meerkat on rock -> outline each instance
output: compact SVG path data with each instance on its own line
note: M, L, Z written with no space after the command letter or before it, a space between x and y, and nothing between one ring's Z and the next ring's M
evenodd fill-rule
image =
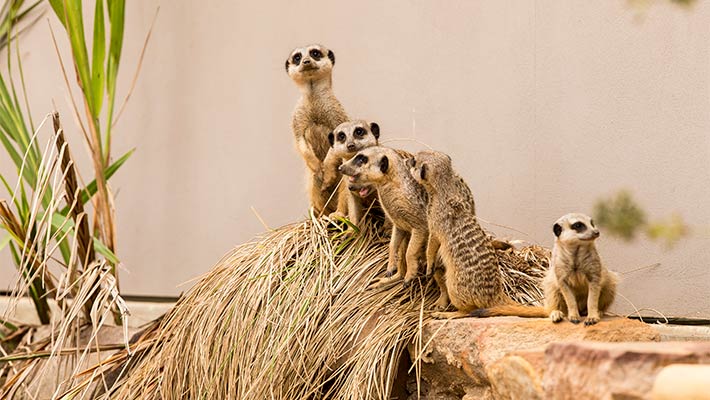
M336 186L342 175L338 169L343 163L353 157L358 152L368 147L377 146L380 133L379 125L374 122L369 123L362 120L357 120L339 124L328 136L331 147L323 163L323 178L324 186L329 187ZM343 217L347 216L349 220L355 224L359 224L365 209L371 206L377 197L375 189L369 184L356 183L354 178L350 177L347 182L341 183L338 192L337 212L330 214Z
M458 310L454 312L437 312L432 315L436 318L455 318L469 316L472 311L488 307L505 307L522 316L545 316L544 310L527 307L517 304L505 294L497 256L490 237L486 234L478 222L475 212L474 198L468 185L453 169L450 157L443 153L431 151L422 151L407 162L411 174L426 190L428 197L427 217L429 234L426 253L427 267L427 275L433 274L439 286L441 294L436 304L437 309L445 309L449 301ZM437 254L442 258L444 271L434 270Z
M377 191L377 195L381 206L393 225L389 249L387 276L376 283L376 286L381 286L404 278L404 286L409 286L418 275L419 261L422 256L428 235L426 216L427 195L423 187L416 182L409 172L405 160L412 156L405 152L381 146L373 146L360 151L352 158L340 166L340 171L351 178L347 180L352 185L372 185ZM400 249L406 242L405 263L400 263Z
M552 227L556 238L552 252L550 266L543 281L545 297L545 307L528 307L542 312L542 316L549 316L553 322L559 322L567 315L569 321L576 324L581 321L580 315L586 315L585 325L589 326L597 323L614 301L618 279L618 275L604 267L593 242L599 237L599 232L591 218L583 214L573 213L559 218ZM479 317L517 315L516 310L505 306L476 310L471 315Z
M553 231L556 237L549 270L543 282L546 306L551 320L558 323L566 315L571 323L580 323L580 315L586 315L585 325L596 324L614 301L619 276L605 267L602 263L594 243L600 234L593 221L589 216L573 212L558 219L553 226Z
M324 187L323 182L323 162L329 150L328 134L336 127L349 119L341 104L335 96L332 87L332 71L335 61L335 55L332 51L320 45L313 44L293 50L285 63L286 71L299 88L302 95L293 113L292 124L296 145L309 170L308 190L310 198L310 204L317 213L329 213L335 211L335 200L329 201L333 195L334 187Z

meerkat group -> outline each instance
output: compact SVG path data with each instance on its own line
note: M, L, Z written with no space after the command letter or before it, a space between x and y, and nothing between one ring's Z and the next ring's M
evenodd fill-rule
M401 280L406 288L420 275L420 266L426 265L424 276L434 278L440 291L433 316L437 318L480 317L498 316L549 317L554 323L566 318L573 323L579 323L582 315L586 315L585 325L595 325L614 300L618 276L603 266L594 244L599 232L590 217L582 214L567 214L553 224L555 239L550 266L544 279L545 307L528 306L516 303L505 293L496 249L503 249L511 245L491 238L478 223L472 191L465 181L454 171L451 158L442 152L424 151L415 154L379 145L380 129L378 123L350 119L332 91L332 70L336 60L333 51L318 44L293 49L286 62L286 71L299 88L302 95L293 114L292 127L296 145L308 168L310 204L315 213L345 218L355 224L364 223L364 212L378 202L392 226L386 274L371 287L383 287ZM456 311L444 312L451 305Z

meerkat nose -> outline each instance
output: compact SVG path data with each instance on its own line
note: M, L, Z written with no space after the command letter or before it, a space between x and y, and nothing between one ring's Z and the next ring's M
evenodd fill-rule
M353 144L348 144L347 146L348 150L352 151L355 150L356 146Z
M598 230L594 230L593 232L593 236L596 238L600 236L600 232Z
M301 62L304 64L310 64L310 60L308 59L306 59Z

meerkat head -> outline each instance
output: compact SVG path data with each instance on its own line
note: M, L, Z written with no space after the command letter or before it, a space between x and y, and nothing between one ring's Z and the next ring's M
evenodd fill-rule
M292 51L285 63L286 72L298 85L303 84L314 80L318 80L329 77L335 62L334 52L318 44L313 44L308 46L297 48Z
M451 159L447 154L434 151L422 151L406 161L411 174L417 182L424 186L427 191L434 191L436 187L436 182L443 176L453 176Z
M553 226L553 230L557 241L566 244L575 244L581 242L591 242L600 236L600 233L594 224L592 218L584 214L576 213L571 213L563 216L557 220Z
M380 134L380 130L378 124L374 122L368 123L362 120L356 120L343 123L337 127L328 135L328 139L332 148L336 155L342 158L351 158L359 151L366 148L378 145L378 141Z
M353 191L372 186L376 186L381 184L391 178L392 171L392 162L402 161L395 151L389 148L378 146L372 146L359 151L356 155L349 160L344 162L339 168L340 173L348 176L349 189ZM358 193L363 197L370 193Z

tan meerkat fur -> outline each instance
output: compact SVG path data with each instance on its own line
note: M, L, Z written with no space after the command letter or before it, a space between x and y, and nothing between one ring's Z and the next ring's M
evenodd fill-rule
M551 264L543 283L545 291L546 307L552 322L560 322L566 314L571 323L580 323L580 314L586 314L585 325L589 326L597 323L614 301L617 283L619 279L617 274L607 269L603 264L594 244L600 233L589 216L577 213L563 215L553 226L553 231L556 237L552 253Z
M432 315L436 318L455 318L469 316L473 310L496 306L518 307L520 315L535 311L535 316L545 315L538 310L532 310L517 304L505 294L497 256L491 238L480 225L475 214L475 205L472 193L468 185L453 169L450 157L443 153L431 151L422 151L408 162L411 174L426 190L428 194L427 218L429 234L426 253L427 267L427 275L433 274L442 292L435 306L440 309L446 308L449 301L458 310L454 312L437 312ZM444 271L433 271L438 254L442 258Z
M368 147L377 146L380 133L379 125L373 121L369 123L363 120L355 120L340 124L327 136L331 147L323 163L323 184L328 187L336 185L342 176L338 170L341 164L354 156L357 152ZM377 195L372 185L358 184L351 177L343 180L338 187L338 201L337 209L331 216L347 217L352 222L358 226L363 215L363 211L371 206L376 199Z
M380 204L393 225L389 248L388 277L377 282L375 286L381 286L402 279L407 287L418 275L419 261L423 254L428 234L426 215L427 196L422 186L417 183L408 171L405 160L412 156L408 153L381 146L373 146L360 151L352 158L341 165L340 170L343 174L352 177L351 183L362 185L373 185L377 192ZM400 263L400 247L406 243L405 263Z
M335 61L334 52L320 45L314 44L308 46L297 48L292 51L285 63L287 73L300 89L302 95L297 104L292 116L292 128L295 138L296 146L307 165L309 171L308 190L311 205L317 213L329 213L335 210L335 201L329 201L333 193L333 188L323 186L323 177L322 164L329 150L328 134L337 126L349 119L341 104L335 96L332 87L332 71Z

